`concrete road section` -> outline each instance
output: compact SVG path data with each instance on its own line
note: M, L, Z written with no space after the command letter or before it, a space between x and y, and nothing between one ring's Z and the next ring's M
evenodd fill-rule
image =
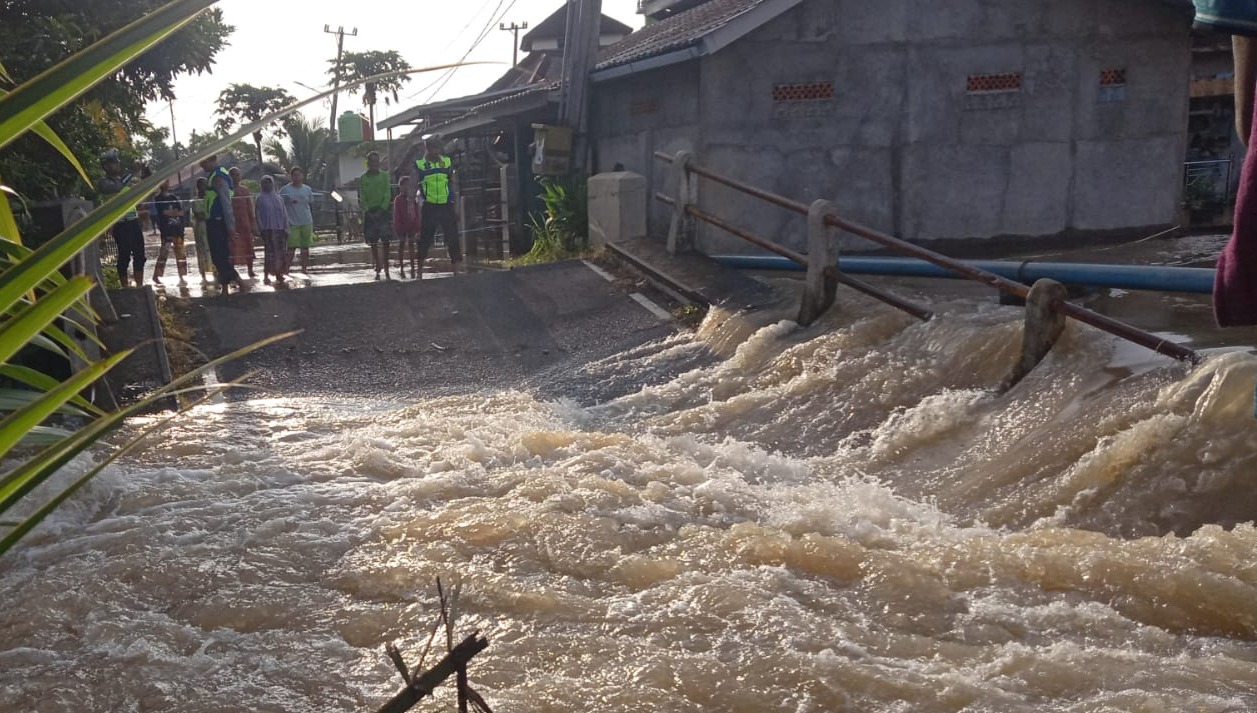
M610 356L671 334L675 328L579 260L498 272L471 273L446 279L360 284L193 299L189 317L201 349L214 358L269 336L292 330L303 330L300 335L254 353L220 370L219 380L230 380L255 369L258 373L249 383L280 393L377 395L384 398L516 387L532 376Z

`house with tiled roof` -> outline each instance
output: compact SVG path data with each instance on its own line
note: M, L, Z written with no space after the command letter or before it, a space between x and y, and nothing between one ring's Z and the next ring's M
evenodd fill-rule
M993 239L1093 238L1149 234L1176 222L1181 204L1191 58L1191 4L1185 0L879 0L711 0L664 17L602 51L593 74L591 125L595 173L619 165L648 177L649 193L672 190L667 166L652 158L653 152L687 150L704 166L801 201L828 198L849 218L912 240L991 245ZM735 224L801 249L804 245L801 221L700 180L700 203ZM748 245L709 226L699 226L698 247L709 252L745 251ZM650 207L650 232L665 235L670 208L656 203Z
M511 254L526 252L531 242L527 230L529 212L542 209L537 197L539 188L533 176L528 153L535 123L553 124L557 117L561 68L567 12L565 4L522 36L519 49L525 53L518 63L480 93L411 107L377 123L377 127L388 133L402 132L403 140L393 147L398 166L407 166L419 149L421 136L436 132L446 139L460 179L460 208L467 237L465 247L470 255L501 259L509 243ZM601 18L599 43L602 48L617 44L633 32L629 26L603 14Z

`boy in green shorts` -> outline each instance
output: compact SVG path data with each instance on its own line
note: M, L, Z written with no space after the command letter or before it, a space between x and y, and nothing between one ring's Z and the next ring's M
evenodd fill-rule
M283 187L280 191L289 219L288 259L287 263L291 265L297 249L301 250L300 266L302 274L309 274L309 249L313 245L314 237L312 212L313 192L312 188L304 183L304 170L299 167L291 167L289 174L291 182Z

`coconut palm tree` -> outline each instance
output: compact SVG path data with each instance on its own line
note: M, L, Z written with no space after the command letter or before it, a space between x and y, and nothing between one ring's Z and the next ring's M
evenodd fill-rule
M338 60L330 60L332 67L327 71L332 78L334 85L342 85L389 73L408 71L412 68L405 59L395 50L383 51L373 51L363 52L345 52ZM363 93L363 103L368 109L371 126L375 127L374 110L378 95L383 94L386 106L391 98L393 102L398 101L398 91L411 79L409 75L402 74L364 82L361 86ZM358 87L351 86L346 90L352 95L358 91Z
M294 166L300 166L305 170L306 182L312 185L321 185L324 177L332 146L330 129L318 125L299 114L295 114L285 121L286 140L271 139L263 143L264 153L287 171Z

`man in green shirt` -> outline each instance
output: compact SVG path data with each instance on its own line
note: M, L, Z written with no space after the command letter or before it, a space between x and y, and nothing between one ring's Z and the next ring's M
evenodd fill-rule
M380 157L378 152L372 151L367 155L368 171L359 178L359 204L363 213L363 227L365 241L371 248L375 271L375 279L379 280L382 269L385 279L391 279L389 272L389 255L391 235L391 217L392 197L389 173L380 170Z

